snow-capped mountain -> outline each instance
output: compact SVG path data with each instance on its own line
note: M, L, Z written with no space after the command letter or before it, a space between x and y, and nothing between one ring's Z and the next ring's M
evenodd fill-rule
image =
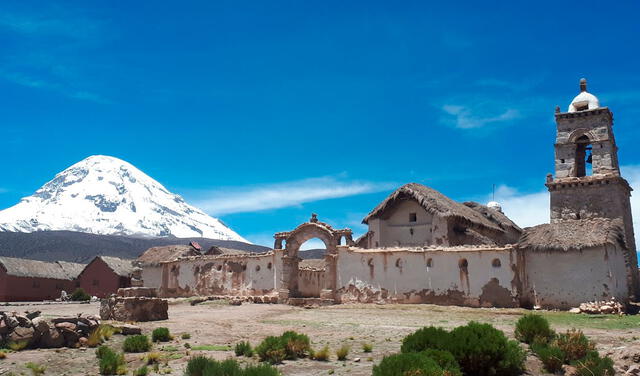
M48 230L65 230L107 235L134 235L163 237L167 236L184 237L201 237L226 240L247 241L220 221L189 205L179 196L170 192L162 185L129 163L113 157L97 155L87 158L64 170L30 196L24 198L16 205L0 212L0 231L29 232Z

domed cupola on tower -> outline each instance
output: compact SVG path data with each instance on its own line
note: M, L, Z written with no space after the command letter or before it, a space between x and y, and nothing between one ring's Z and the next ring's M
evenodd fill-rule
M583 77L580 81L580 93L574 98L569 106L568 111L570 113L581 111L590 110L595 109L600 107L599 101L597 97L591 93L587 92L587 81Z

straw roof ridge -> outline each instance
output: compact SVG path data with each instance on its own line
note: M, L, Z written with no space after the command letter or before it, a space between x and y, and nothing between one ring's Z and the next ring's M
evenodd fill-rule
M365 217L361 223L367 224L370 219L375 218L379 216L398 201L405 199L415 199L425 210L431 214L443 217L455 218L473 225L485 227L500 232L504 232L504 230L475 210L463 204L456 202L439 192L431 188L418 183L408 183L399 188L391 194Z
M133 264L133 260L126 259L122 259L117 257L105 256L96 256L99 258L118 276L127 277L131 276L135 268Z
M157 265L162 262L171 261L183 257L199 255L202 254L191 246L187 245L169 245L167 246L159 246L150 248L139 256L137 260L140 263L150 265Z
M518 243L518 247L535 251L561 250L559 251L580 250L606 245L619 245L627 249L622 219L595 218L594 219L576 220L565 220L560 222L544 224L525 229Z
M488 206L472 201L467 201L462 204L474 210L479 213L492 222L497 225L501 228L505 230L509 228L521 233L523 229L519 227L519 226L503 213L497 210L489 208Z
M8 275L20 277L24 277L47 278L65 280L72 280L78 276L74 274L78 267L85 267L81 264L73 265L73 263L64 263L64 267L60 262L47 262L36 260L7 257L0 257L0 262L6 271Z

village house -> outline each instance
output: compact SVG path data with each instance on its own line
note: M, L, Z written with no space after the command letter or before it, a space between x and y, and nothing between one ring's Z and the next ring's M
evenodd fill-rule
M328 304L354 301L365 302L425 303L489 307L539 307L567 309L588 301L613 299L625 303L638 298L638 271L630 203L630 185L620 174L613 129L613 115L607 107L602 107L596 97L586 91L586 80L580 80L580 94L571 101L567 113L556 109L555 176L547 175L546 185L550 193L550 222L522 230L502 212L499 204L458 203L433 189L417 183L410 183L399 188L373 209L362 221L369 226L367 233L353 242L351 229L335 229L315 216L292 231L277 233L273 250L262 254L227 253L205 254L190 247L162 247L150 249L139 258L144 285L157 288L160 296L221 295L269 295L284 303L295 304L309 300ZM300 260L300 246L313 237L319 239L327 246L323 259L310 262Z
M92 261L87 264L77 278L80 286L87 294L101 298L106 297L117 292L118 288L132 287L132 279L136 269L132 264L132 260L128 260L115 257L103 256L96 256Z
M60 297L62 291L73 292L78 286L76 279L85 265L67 262L47 262L8 257L0 257L0 301L29 301L52 300Z

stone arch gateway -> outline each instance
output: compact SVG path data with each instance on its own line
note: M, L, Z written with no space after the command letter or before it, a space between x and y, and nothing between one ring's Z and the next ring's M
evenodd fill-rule
M347 246L353 245L352 231L348 229L335 229L327 223L318 221L316 214L312 214L311 219L289 232L282 232L274 234L275 242L274 249L282 251L282 259L281 284L282 288L279 292L279 299L283 301L287 299L301 297L298 281L298 275L300 259L299 254L300 248L307 240L318 238L325 244L326 250L324 257L325 267L324 287L320 293L320 299L335 300L337 249L343 237Z

